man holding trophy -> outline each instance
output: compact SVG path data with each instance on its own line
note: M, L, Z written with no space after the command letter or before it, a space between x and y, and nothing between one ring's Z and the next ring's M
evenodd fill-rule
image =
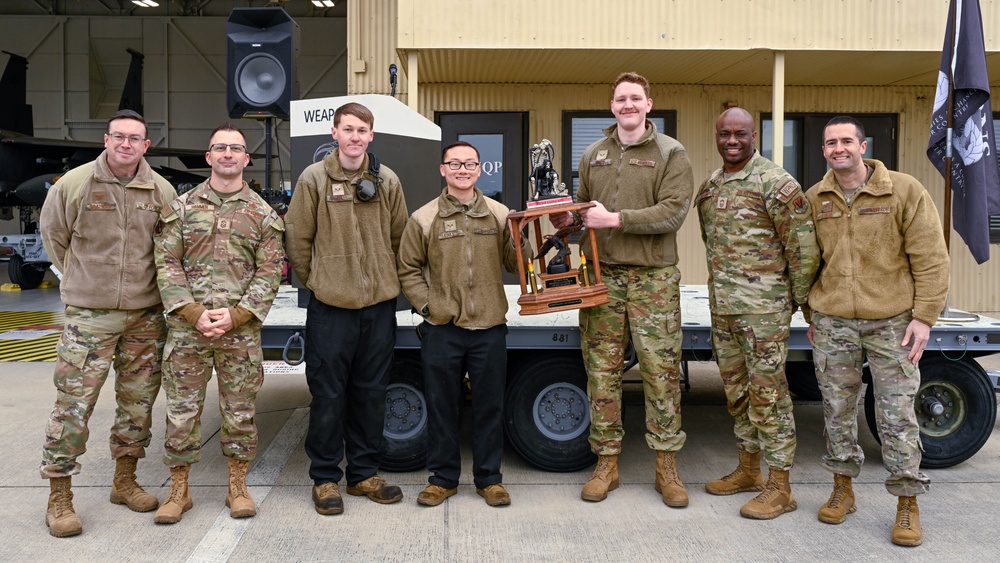
M688 495L677 472L676 455L687 439L681 428L680 399L681 324L678 259L676 237L689 209L694 186L692 169L685 148L676 140L659 132L646 117L652 106L647 80L634 72L625 72L614 81L611 108L617 123L604 130L606 136L586 149L581 160L577 203L594 202L593 206L576 213L567 212L549 215L557 230L577 223L588 228L586 236L595 237L609 302L580 310L580 328L584 363L587 371L591 421L590 442L600 461L580 494L585 501L601 501L619 485L617 461L623 437L621 390L625 350L631 338L638 357L645 396L646 442L657 454L654 486L668 507L687 507ZM580 241L586 255L589 246Z

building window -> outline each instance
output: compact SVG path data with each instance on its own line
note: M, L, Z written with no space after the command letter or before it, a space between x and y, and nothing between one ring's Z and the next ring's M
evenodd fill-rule
M827 164L822 152L823 132L828 121L839 114L828 113L816 114L786 113L784 124L784 159L783 168L791 174L806 190L820 181L828 170ZM864 157L881 160L889 169L895 169L897 151L896 126L896 116L891 114L850 114L864 125L868 145ZM758 138L761 154L767 158L772 159L772 123L771 114L765 112L761 117L760 135Z
M584 151L589 145L603 137L603 129L616 123L616 119L607 111L563 111L563 139L562 172L561 181L566 183L575 199L579 183L578 167ZM676 137L676 111L670 110L654 111L648 113L647 118L655 124L658 132Z

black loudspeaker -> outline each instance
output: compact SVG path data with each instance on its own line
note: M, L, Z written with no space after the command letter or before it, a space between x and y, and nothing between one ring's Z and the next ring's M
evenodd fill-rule
M300 27L282 8L237 8L232 11L227 23L227 101L228 115L232 118L260 118L273 117L288 119L290 115L290 101L298 95L295 66L300 44Z

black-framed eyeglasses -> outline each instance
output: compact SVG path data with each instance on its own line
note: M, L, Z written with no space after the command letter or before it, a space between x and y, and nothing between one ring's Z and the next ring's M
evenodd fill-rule
M228 149L235 155L242 154L246 152L246 147L241 144L233 144L217 143L210 146L210 151L218 153L224 153Z
M471 171L476 169L480 164L479 162L470 162L449 161L441 164L448 166L449 169L454 170L458 170L463 167L467 170Z
M145 139L144 137L137 135L131 135L127 136L123 134L115 132L116 133L107 133L106 135L116 143L120 144L126 141L131 145L135 146L141 144Z

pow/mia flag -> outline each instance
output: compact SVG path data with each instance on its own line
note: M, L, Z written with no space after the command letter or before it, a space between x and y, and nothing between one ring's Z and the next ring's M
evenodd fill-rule
M1000 169L990 101L990 87L987 72L981 14L978 0L952 0L940 68L928 143L927 154L942 176L946 176L945 157L952 156L951 182L954 227L966 243L977 263L981 264L989 259L989 215L1000 214ZM948 147L947 111L953 111L952 147ZM947 103L951 76L954 89L953 100L950 109Z

